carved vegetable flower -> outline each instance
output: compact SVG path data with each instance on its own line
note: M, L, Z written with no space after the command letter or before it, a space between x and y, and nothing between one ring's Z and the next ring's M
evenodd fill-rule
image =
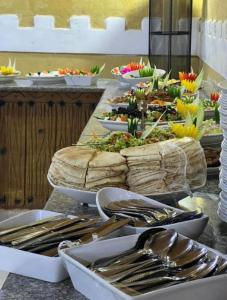
M200 136L200 132L196 126L194 124L188 125L174 123L174 124L171 125L171 130L178 138L189 137L196 139L198 139Z
M193 72L189 73L183 72L179 72L179 77L180 81L187 80L191 81L195 81L197 77L197 76L198 75Z
M179 99L178 98L176 108L178 113L184 118L186 118L189 114L193 116L197 113L199 108L197 104L190 103L186 104L188 103L184 103Z
M220 96L221 95L217 92L212 92L214 93L211 93L210 97L211 101L216 102L219 100Z

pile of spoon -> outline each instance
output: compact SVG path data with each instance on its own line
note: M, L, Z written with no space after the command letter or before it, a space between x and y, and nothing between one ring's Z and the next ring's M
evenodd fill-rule
M187 238L178 235L176 231L172 229L168 230L161 228L153 228L148 230L140 235L135 246L131 249L117 256L109 258L103 258L93 263L87 264L88 267L117 288L132 296L142 294L157 289L177 284L188 281L221 274L227 272L227 260L210 252L204 247Z
M69 240L77 244L82 244L90 242L95 238L101 238L128 224L128 219L119 220L115 217L113 217L106 222L101 222L100 218L87 215L70 217L62 215L52 217L43 219L26 225L0 230L0 245L14 248L48 256L54 256L58 255L58 247L59 243L65 240Z
M110 217L114 216L114 215L120 218L125 218L130 220L129 225L137 227L146 227L161 226L200 218L204 215L202 213L197 211L184 212L178 213L175 209L162 207L153 206L149 204L142 200L132 199L130 200L126 200L111 202L103 206L102 208L105 214Z

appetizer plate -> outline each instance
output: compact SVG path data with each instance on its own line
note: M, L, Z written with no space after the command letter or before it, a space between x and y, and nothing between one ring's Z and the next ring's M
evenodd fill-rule
M96 198L96 192L92 192L80 190L75 189L61 186L58 186L53 183L49 177L47 177L48 180L50 184L55 190L81 203L94 204L95 204Z
M102 208L106 205L111 202L115 202L123 200L140 199L153 206L171 208L170 206L160 203L154 200L138 194L132 192L117 188L104 188L97 192L96 198L96 202L99 213L103 220L108 220L109 218L105 213ZM201 217L202 218L166 225L160 227L167 228L173 228L178 232L186 236L194 239L199 237L205 228L207 224L208 220L208 216L205 215ZM126 226L127 230L130 234L141 233L145 231L151 227L138 227ZM176 212L183 212L182 210L175 208Z
M68 277L68 274L64 267L63 263L60 257L49 257L33 253L11 248L4 246L0 246L0 266L1 270L33 278L50 282L59 282L63 280ZM0 230L4 229L17 226L24 225L46 218L56 216L61 214L54 212L43 210L33 210L28 212L20 214L14 217L8 219L0 223Z
M126 83L127 82L131 86L135 86L137 84L141 82L147 82L152 80L153 76L149 77L139 77L139 71L134 71L130 72L126 73L128 74L122 75L122 77ZM166 71L161 69L156 69L154 70L154 74L157 78L160 77L161 77L165 75Z
M171 300L191 300L193 294L193 299L198 300L204 299L209 300L226 300L227 288L226 282L227 280L227 274L187 282L153 291L134 297L126 294L116 288L98 275L81 264L77 260L72 258L72 257L93 262L104 257L111 257L122 253L134 247L138 238L138 235L131 235L133 236L128 236L95 243L91 245L86 245L76 248L72 248L68 250L60 250L60 256L62 257L74 286L74 288L91 300ZM218 255L226 259L227 257L220 253L207 247L210 256ZM205 247L203 244L196 243L197 245Z

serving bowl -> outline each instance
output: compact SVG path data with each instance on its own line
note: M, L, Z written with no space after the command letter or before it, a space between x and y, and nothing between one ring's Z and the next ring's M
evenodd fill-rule
M109 218L103 210L103 207L112 202L116 202L120 201L125 200L139 199L144 201L148 204L154 206L164 208L169 208L174 209L169 206L144 196L132 192L117 188L104 188L97 192L96 199L96 203L99 213L103 220L108 220ZM166 225L160 227L169 228L173 228L178 232L186 236L194 239L199 237L205 228L207 224L208 220L208 216L204 215L202 217L197 219ZM138 227L126 226L127 230L131 234L140 233L145 231L150 227ZM182 213L184 211L179 209L174 208L178 213Z

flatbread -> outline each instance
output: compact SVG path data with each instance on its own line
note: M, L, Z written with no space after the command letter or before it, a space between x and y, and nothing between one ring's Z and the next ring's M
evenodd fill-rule
M58 169L55 165L51 164L48 174L50 174L55 180L56 181L60 180L62 182L70 183L75 184L79 184L80 186L84 186L85 184L85 178L81 178L73 177L71 174L69 175L63 171L59 168Z
M159 160L162 158L160 156L158 143L154 143L156 144L151 144L140 146L127 148L120 151L120 154L126 157L133 157L150 156L157 156L157 159L155 157L154 160Z
M153 172L159 171L161 170L161 166L151 166L144 164L145 165L140 164L142 165L134 166L130 166L129 170L131 171L129 172L134 172L138 173L139 171L139 173L144 171L144 172L148 171Z
M130 171L127 177L127 182L129 185L129 186L133 185L134 186L138 186L143 185L148 183L152 184L154 181L158 181L158 180L162 181L165 177L166 176L166 172L161 171L159 172L145 172L131 173Z
M167 191L167 189L164 181L160 180L158 180L153 182L152 181L152 185L151 183L145 184L142 186L129 186L130 191L136 192L141 194L148 195L157 194L162 193Z
M64 148L60 150L55 153L54 158L60 161L75 167L82 168L87 168L90 161L92 159L96 152L96 150L90 149L81 149L81 146L80 148L78 147L73 146L65 148Z
M124 157L118 153L110 152L97 152L90 161L89 163L89 167L93 168L102 167L108 167L124 165L126 164L126 161Z
M121 184L125 184L126 180L126 176L124 175L119 175L121 176L107 177L103 179L99 180L98 180L91 182L86 182L85 187L90 189L91 188L92 188L103 185L108 186L110 184L117 183Z
M85 181L87 170L85 169L74 167L73 167L68 164L64 164L66 163L59 161L55 161L55 159L52 163L52 165L54 168L59 170L59 173L64 174L66 174L68 176L80 179L83 179Z
M91 171L89 170L86 177L86 182L92 182L96 181L109 177L114 177L122 175L126 175L126 172L121 172L123 171L118 172L107 170L109 171L98 171L100 172L95 171Z
M122 172L126 172L128 171L128 167L126 163L121 165L116 166L102 167L90 167L89 166L88 171L100 172L105 171Z

